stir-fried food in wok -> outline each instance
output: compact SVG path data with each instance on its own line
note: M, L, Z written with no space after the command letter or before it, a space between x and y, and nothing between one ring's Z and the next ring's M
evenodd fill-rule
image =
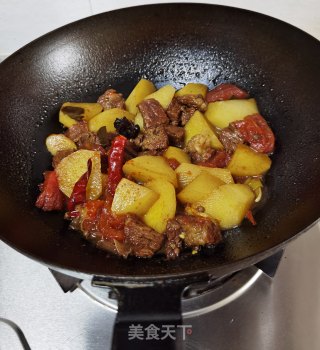
M45 145L52 156L52 169L44 172L44 182L39 186L41 192L36 201L36 206L45 211L57 210L65 212L65 218L70 220L70 227L80 232L98 247L122 256L152 257L156 253L165 254L168 259L175 259L184 250L195 253L205 246L214 246L222 240L221 231L239 226L245 218L256 226L252 211L263 195L263 177L271 166L270 154L274 151L275 136L258 109L256 101L247 92L232 84L222 84L209 91L206 85L198 83L189 83L178 91L170 84L157 89L151 81L141 79L126 99L119 92L110 88L94 103L65 102L59 111L59 120L65 128L62 133L48 135Z

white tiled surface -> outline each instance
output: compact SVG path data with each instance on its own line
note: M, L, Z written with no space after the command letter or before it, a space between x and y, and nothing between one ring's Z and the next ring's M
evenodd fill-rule
M36 38L50 31L63 25L91 15L119 8L144 4L171 2L164 0L50 0L0 0L0 59L12 53L24 45ZM290 23L308 32L320 40L320 0L235 0L195 1L181 1L177 0L172 2L199 2L226 5L248 9L270 15Z

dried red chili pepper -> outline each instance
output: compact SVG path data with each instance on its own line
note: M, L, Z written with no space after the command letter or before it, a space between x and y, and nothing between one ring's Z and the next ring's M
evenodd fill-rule
M40 185L41 192L38 197L35 205L39 208L45 211L59 210L63 209L64 200L64 196L62 192L61 192L59 188L58 179L55 171L48 171L44 173L44 179L45 177L44 183Z
M251 148L258 152L267 153L273 152L274 148L275 141L275 137L272 131L268 125L265 119L259 114L256 114L245 117L243 120L236 121L231 123L233 127L237 129L243 138L245 142L247 142Z
M107 190L110 195L114 197L115 190L122 177L123 177L122 168L124 160L125 148L126 143L127 139L124 136L120 135L115 137L112 143L109 154L108 163L108 179Z
M251 210L250 210L247 212L245 217L250 221L253 226L255 226L257 224L253 216L253 214Z
M236 99L244 99L249 97L249 96L247 92L232 84L224 83L219 85L215 88L208 92L206 96L206 100L208 103L217 101L228 100L233 98Z
M92 166L92 162L90 158L88 161L88 169L80 178L75 184L71 195L67 202L67 209L69 212L73 211L76 205L79 204L84 203L86 200L86 189L88 181L91 172Z

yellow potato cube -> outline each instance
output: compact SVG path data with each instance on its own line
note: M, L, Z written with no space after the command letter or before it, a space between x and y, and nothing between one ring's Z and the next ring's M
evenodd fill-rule
M175 93L175 96L182 96L190 94L198 95L202 95L202 97L205 97L208 89L207 85L199 83L189 83Z
M254 201L255 196L250 187L244 184L225 184L213 190L212 194L205 199L194 205L200 205L205 208L205 213L219 222L221 229L229 229L240 225L247 212L251 207Z
M225 183L234 183L233 178L229 170L224 168L215 168L200 166L199 165L183 163L179 165L179 166L175 171L177 175L178 180L179 188L183 188L193 181L201 172L205 171L221 180Z
M106 127L108 133L109 132L115 132L116 130L114 126L114 123L117 118L121 118L125 117L130 120L134 122L135 116L127 111L117 108L113 108L104 111L100 113L90 120L88 123L89 130L92 132L96 132L102 127Z
M249 147L243 144L239 144L236 149L227 167L233 175L240 176L249 176L262 175L270 169L272 163L270 158L265 154L257 152L253 150Z
M135 214L141 216L147 212L148 210L158 198L160 196L155 192L148 188L135 183L125 178L122 178L118 185L116 189L111 208L112 211L117 214L129 214L127 213Z
M48 150L53 156L59 151L74 150L78 149L76 145L73 141L63 134L50 134L46 139L45 143Z
M203 200L211 194L213 190L221 185L226 184L222 180L212 175L205 171L203 171L190 183L185 187L182 190L176 197L183 203L194 203Z
M85 150L79 150L75 152L62 159L55 169L57 174L59 186L60 190L68 197L70 197L72 193L75 184L80 178L88 169L88 160L94 156L95 154L100 152Z
M231 122L244 119L246 116L255 114L259 113L257 105L255 99L251 98L252 99L244 99L220 101L209 103L205 115L209 122L213 125L219 128L223 128L227 127Z
M191 163L191 161L189 155L180 148L172 146L169 146L165 152L164 151L163 156L167 159L176 159L180 164L183 163Z
M196 135L201 135L208 136L210 139L211 147L215 148L216 149L223 149L223 146L202 113L198 111L196 111L192 116L185 126L185 145Z
M101 163L100 153L96 152L95 153L91 158L92 164L91 169L91 173L89 177L86 189L86 199L89 200L95 200L99 198L101 196L102 192L102 182Z
M160 156L150 156L147 155L134 158L126 162L123 167L123 171L126 176L134 178L136 180L144 183L152 180L160 178L168 181L173 184L174 187L177 187L177 177L175 172L169 165L164 157Z
M165 180L161 179L157 179L146 183L145 186L159 194L159 197L143 217L145 224L152 228L159 233L163 233L166 229L167 224L168 220L174 218L176 210L176 198L175 189L173 185L169 182Z
M169 85L166 85L149 95L144 98L145 100L148 99L153 99L157 100L164 109L167 109L171 101L174 96L175 92L175 88L173 86Z
M69 102L65 102L61 107L59 114L59 122L63 124L66 127L70 127L78 122L82 120L88 121L103 110L103 107L98 103L87 103Z
M138 112L138 108L137 105L147 96L156 91L156 88L152 82L145 79L141 79L134 88L128 97L125 102L126 108L127 111L134 115Z

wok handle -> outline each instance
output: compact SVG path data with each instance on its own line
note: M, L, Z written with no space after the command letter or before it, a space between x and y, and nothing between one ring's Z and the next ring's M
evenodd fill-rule
M134 288L124 287L115 287L118 301L118 312L115 323L112 345L112 350L132 349L147 350L154 349L177 350L182 348L181 339L181 330L179 326L182 324L181 305L181 295L185 285L159 285L147 287Z

